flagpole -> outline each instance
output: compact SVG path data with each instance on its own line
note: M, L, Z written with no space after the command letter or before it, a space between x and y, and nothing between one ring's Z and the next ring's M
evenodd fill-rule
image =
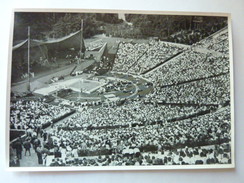
M81 19L81 29L80 27L81 34L80 47L80 63L82 58L81 56L82 54L83 38L83 19Z
M31 88L30 87L30 26L28 26L28 90L29 92Z

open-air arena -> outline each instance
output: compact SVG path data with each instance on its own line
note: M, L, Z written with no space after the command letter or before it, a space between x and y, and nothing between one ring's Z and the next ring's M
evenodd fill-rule
M36 62L33 56L29 66L30 74L27 73L26 56L23 56L22 62L17 64L27 47L22 46L28 42L21 43L14 47L12 61L12 75L9 120L10 141L9 146L9 167L66 167L127 166L131 167L150 166L172 166L176 165L184 167L191 165L197 166L226 165L232 164L232 130L231 59L229 47L229 35L227 18L212 20L208 24L212 29L203 30L204 17L193 21L191 30L185 29L180 30L168 35L167 40L159 37L152 36L138 37L117 36L108 23L102 29L107 32L86 38L82 30L51 41L35 42L29 49L35 51ZM118 25L123 25L134 31L138 31L126 20ZM134 18L128 17L132 23ZM189 24L186 20L185 27ZM48 56L44 54L45 49Z

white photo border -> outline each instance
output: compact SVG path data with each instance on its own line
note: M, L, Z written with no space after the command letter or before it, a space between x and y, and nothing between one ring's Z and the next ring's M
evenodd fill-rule
M210 13L206 12L195 12L173 11L164 11L124 10L100 9L14 9L12 12L12 17L10 39L9 47L8 66L7 88L6 109L6 121L5 125L6 149L6 171L23 172L32 172L55 171L129 171L137 171L170 170L176 170L183 169L187 170L200 169L231 169L235 168L235 140L234 109L234 80L233 57L233 52L232 29L232 22L230 13L226 13L220 12L221 13L214 12ZM11 80L12 51L13 34L14 28L14 13L19 12L33 13L37 12L42 13L48 12L51 13L123 13L157 15L173 15L206 16L219 16L228 18L228 25L229 47L230 76L230 80L231 114L231 164L225 164L203 165L180 165L142 166L110 166L78 167L9 167L9 161L10 129L9 125L10 115L10 102Z

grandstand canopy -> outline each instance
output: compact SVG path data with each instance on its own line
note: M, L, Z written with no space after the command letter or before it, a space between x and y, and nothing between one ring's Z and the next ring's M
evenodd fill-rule
M85 52L85 46L83 38L82 31L81 30L61 38L46 40L48 41L30 39L30 62L31 72L34 67L39 69L39 66L44 66L57 58L66 58L67 54L74 58L80 54L80 48L83 53ZM27 73L28 55L28 39L20 41L12 47L12 79L16 78L20 78L23 74Z
M49 53L57 53L66 50L70 50L72 49L78 51L79 51L81 47L81 50L83 53L85 50L85 46L82 34L82 31L78 31L76 32L71 34L67 36L61 38L46 40L48 41L36 40L30 40L30 59L33 60L39 59L41 57L45 59L48 59ZM13 52L13 62L14 62L20 58L25 58L27 54L28 45L28 41L27 39L13 46L12 50Z
M85 46L83 37L82 32L83 31L78 31L76 32L61 38L55 39L51 39L45 42L45 45L51 50L55 49L64 50L74 48L75 50L79 50L81 47L81 51L84 52L85 50Z
M23 63L27 63L28 47L28 40L25 40L21 42L12 47L12 61L13 65L18 64L16 65L20 65ZM48 49L44 42L37 40L30 40L30 60L33 61L31 62L40 60L40 58L45 59L49 58L48 57Z

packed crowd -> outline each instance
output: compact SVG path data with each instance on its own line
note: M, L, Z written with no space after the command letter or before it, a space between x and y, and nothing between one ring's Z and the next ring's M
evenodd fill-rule
M49 154L55 155L49 166L106 166L129 165L175 165L198 164L225 164L231 161L230 143L231 137L230 130L231 122L229 101L230 97L229 58L225 49L226 43L225 34L221 34L215 38L221 44L216 44L212 38L207 39L199 44L206 48L223 53L223 55L217 55L195 51L190 49L179 55L151 72L144 75L153 83L154 91L143 99L127 101L122 105L114 106L101 106L82 107L74 114L60 123L53 125L48 136L43 139L45 151L41 149L40 158ZM141 74L183 50L169 44L158 41L152 41L148 43L120 43L113 70L137 74ZM20 129L34 128L70 112L70 109L62 106L55 106L38 101L17 100L11 102L10 124L11 128ZM131 83L123 83L117 82L117 87L121 87L125 84L130 85Z
M230 107L220 108L220 109L213 113L175 122L165 122L160 124L152 125L123 128L89 130L85 129L81 130L59 130L56 128L49 132L43 130L40 136L44 139L40 141L39 135L29 134L24 141L19 138L14 144L10 146L11 159L10 166L19 166L19 160L21 160L23 148L25 151L25 157L28 153L31 157L30 148L34 149L38 158L38 163L49 166L139 166L162 165L189 165L194 164L198 165L205 164L225 164L231 162L230 139ZM53 161L47 161L50 157ZM17 159L12 157L17 156Z
M105 152L106 150L110 153L116 153L123 154L123 150L131 148L138 148L140 152L144 152L161 151L165 149L172 149L172 148L189 146L196 147L206 145L220 144L229 142L230 138L230 111L229 107L219 109L215 112L188 119L172 122L166 122L158 124L123 128L106 129L97 129L89 130L85 129L81 130L62 130L54 129L51 134L54 145L67 149L71 149L68 151L79 150L78 154L86 153L88 156L94 153L94 152L99 153Z
M228 52L222 53L222 52L217 49L224 49L228 50L227 38L228 33L225 29L223 31L197 43L194 47L200 47L215 51L221 52L220 55L210 51L200 51L193 48L186 51L155 70L144 75L146 77L154 83L154 92L149 98L173 103L212 104L220 105L230 101L230 80L229 73L230 65Z
M146 52L149 46L147 43L129 43L121 42L119 45L116 58L115 59L113 69L115 71L128 71L131 66L132 65Z
M228 39L224 40L220 42L217 44L212 45L211 49L213 49L215 51L226 54L229 54L228 40L226 40Z
M219 74L225 73L229 73L229 57L225 56L219 56L196 52L194 51L187 51L182 54L174 58L169 62L158 68L152 72L147 73L149 74L144 75L154 83L157 83L161 85L166 85L175 84L187 81L215 76Z
M223 144L220 146L213 146L192 147L188 147L172 150L167 150L163 151L158 154L152 153L139 153L135 155L130 153L128 156L115 154L111 155L106 155L90 157L85 157L81 158L73 157L65 158L64 160L61 158L54 158L48 166L140 166L163 165L190 165L197 164L195 165L208 164L225 164L231 162L231 157L230 148L229 144Z
M178 46L172 45L172 44L160 41L153 40L149 42L149 46L147 51L143 55L132 67L129 71L132 73L137 74L139 73L140 74L150 69L163 62L172 56L180 52L183 48L181 48Z
M41 100L26 100L23 99L15 101L11 101L10 106L10 128L13 129L27 129L29 128L34 129L36 126L45 124L68 113L71 111L69 108L62 106L56 106L42 102Z
M228 32L227 28L217 33L213 36L209 36L209 37L195 44L197 45L194 46L201 47L203 47L212 50L222 53L226 54L226 56L229 52L228 33Z
M119 46L113 70L116 71L129 72L135 74L139 74L144 72L163 62L167 59L176 54L180 52L183 48L176 46L173 44L168 43L160 41L152 40L148 43L120 43Z
M196 106L181 106L161 105L155 106L155 104L145 104L141 101L136 101L138 102L133 102L126 104L120 106L112 107L88 108L82 111L83 112L78 112L68 119L62 122L62 124L57 125L59 129L69 130L101 127L111 127L115 126L120 127L139 125L143 125L157 123L162 123L171 119L176 118L186 117L195 114L199 113L199 112L208 110L209 107L203 106L202 107Z
M216 77L205 79L189 82L177 85L168 86L164 87L159 86L155 87L155 92L150 96L151 98L167 102L178 103L204 104L212 104L221 105L229 101L230 101L230 89L229 76L230 75L226 74L225 75L221 75Z
M151 103L144 105L140 100L135 102L113 108L90 108L74 115L74 116L57 127L52 133L52 137L56 145L67 150L64 155L67 158L64 164L69 166L74 164L82 166L115 165L123 165L192 164L230 163L230 151L225 152L221 148L224 143L229 143L230 139L230 106L223 107L226 102L230 101L229 68L229 59L228 55L217 55L196 51L190 49L152 72L146 75L154 84L154 93L146 97ZM181 50L174 49L170 50L165 43L155 41L150 44L143 44L121 43L118 52L118 56L114 66L114 70L126 71L140 73L156 65L171 56L179 52ZM209 113L183 119L172 122L168 119L184 117L202 111L207 110L207 107L193 107L164 105L160 105L151 101L162 101L166 103L195 104L215 104L219 106L218 111L214 110ZM218 52L218 48L225 47L225 35L220 35L222 36L216 39L222 43L211 46L213 39L205 39L211 42L207 48ZM159 152L163 153L169 150L171 156L160 158L153 156L144 156L141 154ZM94 156L90 159L88 158L68 160L67 153L70 157L89 156ZM203 145L210 145L213 149L204 149ZM55 165L56 159L54 159L51 166ZM192 154L202 157L208 157L202 159ZM164 54L159 54L168 52L168 55ZM182 148L179 153L177 149ZM94 155L101 155L95 158ZM108 128L115 126L117 128Z
M159 165L167 164L165 165L180 164L194 164L229 163L230 159L230 148L225 153L222 146L230 141L230 112L228 107L219 110L212 114L208 114L189 119L171 123L166 122L159 125L150 125L132 128L124 128L92 130L71 130L67 131L61 130L54 130L51 134L53 141L53 146L60 149L61 157L66 160L61 166L73 165L79 156L88 156L82 159L78 164L82 166L89 166L90 158L96 161L100 161L102 156L106 158L98 164L90 164L96 166L103 165L156 165L152 162L142 163L135 163L138 157L144 159L142 155L148 154L152 154L151 158L153 159L153 153L157 152L165 157L167 151L167 158L177 156L177 159L165 161L165 158L160 158L164 163ZM106 163L106 159L110 159L112 157L118 157L121 161L128 160L132 161L136 164L117 164L114 158L113 160ZM204 150L204 144L213 147L213 150ZM49 166L60 166L55 164L56 158ZM95 156L93 156L95 151Z

